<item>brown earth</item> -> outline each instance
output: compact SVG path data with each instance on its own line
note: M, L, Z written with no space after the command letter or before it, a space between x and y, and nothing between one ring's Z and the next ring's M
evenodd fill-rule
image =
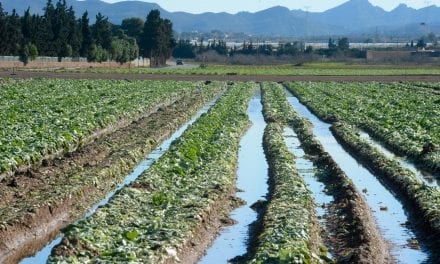
M336 258L338 263L394 263L389 252L389 246L381 236L379 230L371 213L370 209L360 193L348 179L345 174L327 153L319 147L317 151L310 156L321 171L319 177L320 181L325 183L327 192L334 198L333 202L327 205L326 224L323 230L322 236L327 245L331 246L331 252ZM305 151L311 153L306 147Z
M377 179L398 198L402 203L409 219L406 224L416 229L417 236L414 240L418 246L417 238L419 238L429 249L433 253L427 263L433 263L433 259L438 259L440 246L439 241L440 233L440 229L436 222L428 217L419 217L423 215L428 215L423 204L425 199L429 200L432 198L415 197L408 190L408 183L398 177L404 177L405 172L401 171L395 170L395 166L391 165L386 160L379 157L364 147L350 140L345 136L344 132L339 129L337 124L332 124L331 131L341 146L349 152L359 163L363 164L376 175L383 176ZM433 213L432 219L436 219Z
M164 256L160 263L168 264L177 263L190 264L198 262L206 252L206 251L213 242L222 228L235 224L235 221L229 217L232 210L245 204L245 202L235 195L239 190L236 189L236 173L238 154L237 159L233 162L235 170L228 176L233 180L224 186L220 186L213 192L219 192L218 198L208 205L201 215L197 224L191 232L191 236L182 243L177 249L173 249L166 251L167 255ZM59 246L55 247L52 253L56 256L66 256L73 248L78 249L93 250L84 245L79 244L76 240L71 241L68 237L65 237ZM135 182L128 186L132 188L145 188L145 186L140 186L140 184ZM247 126L242 130L242 135L247 130ZM74 254L78 254L76 251Z
M110 134L104 135L93 142L80 148L75 152L45 163L41 167L32 169L15 175L5 177L0 183L0 263L15 263L24 257L32 254L52 239L61 229L77 219L89 208L104 197L109 192L131 171L133 167L161 142L193 115L205 103L206 98L195 92L185 96L173 104L159 108L156 112Z
M140 157L126 150L143 150L142 157L159 143L154 139L164 139L188 117L188 111L194 111L194 105L201 103L197 101L198 96L190 95L173 105L161 109L152 115L115 132L105 136L69 155L53 161L40 168L32 170L4 179L0 183L0 263L13 263L35 251L56 235L60 229L75 220L91 205L98 201L121 180L120 175L124 175ZM198 75L106 74L84 73L24 72L18 72L13 77L7 72L0 72L0 77L29 78L121 79L176 80L217 80L240 81L380 81L384 82L399 81L413 81L440 82L440 76L298 76ZM353 220L365 223L346 235L367 234L360 241L370 246L356 253L352 252L349 256L357 256L346 261L358 260L360 264L374 260L389 262L388 247L381 239L367 206L358 206L363 202L353 193L343 198L335 210L340 213L341 208L348 207L344 217L351 212L356 216ZM207 213L204 217L205 225L197 232L198 236L177 254L182 259L197 259L205 246L209 244L205 238L213 239L215 233L222 224L218 217L231 208L224 200L218 203L222 209ZM341 241L340 249L355 246ZM349 219L335 219L334 223L340 225ZM333 230L341 235L344 230ZM187 109L187 113L182 113L180 109ZM120 158L129 156L127 161ZM45 197L49 193L52 199ZM341 255L348 253L340 251Z
M19 71L12 75L10 71L0 72L0 78L10 77L15 78L49 78L72 79L119 79L142 80L167 80L190 81L208 80L229 81L257 81L255 82L270 81L278 82L287 81L336 81L359 82L369 82L373 81L386 82L406 82L410 81L417 82L440 82L440 75L402 75L388 76L384 75L374 76L344 76L310 75L209 75L193 74L189 75L179 74L134 74L112 73L69 73L47 72L41 72Z
M228 186L226 186L219 200L217 200L210 206L205 211L201 216L201 220L193 232L191 239L187 241L177 252L177 256L180 261L179 263L188 264L196 263L203 257L207 250L217 237L220 230L225 227L236 223L229 217L232 210L242 205L245 203L235 196L235 180ZM176 259L172 258L168 258L164 263L176 263ZM231 177L235 178L235 174Z

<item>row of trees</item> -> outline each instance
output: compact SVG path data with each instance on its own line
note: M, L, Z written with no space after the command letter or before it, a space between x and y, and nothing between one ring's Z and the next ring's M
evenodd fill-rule
M43 15L31 14L29 9L20 17L14 9L10 15L4 11L0 2L0 55L9 55L20 56L21 60L25 63L39 55L55 57L60 61L65 57L84 57L91 61L99 62L113 60L122 64L137 58L140 54L150 59L152 66L161 66L170 55L175 45L172 29L172 24L168 19L161 19L159 10L154 10L149 13L145 22L138 18L129 18L124 20L121 25L114 25L102 14L98 13L94 24L90 25L87 11L78 20L72 7L68 7L65 0L60 0L55 4L48 0Z
M213 51L220 55L230 56L239 55L260 55L273 56L290 55L294 56L303 53L310 53L314 50L310 47L304 47L303 42L297 42L281 44L276 48L269 44L259 45L255 45L251 42L244 42L241 47L227 47L226 42L222 40L213 41L204 46L203 43L203 39L199 44L195 43L193 44L188 40L181 40L178 41L176 48L173 51L172 56L178 58L195 58L197 54L202 54L206 52Z
M173 53L173 57L186 58L196 58L198 54L203 56L203 53L209 52L224 56L225 55L231 57L235 55L243 55L290 56L299 56L313 54L321 56L330 57L364 58L366 58L366 52L364 49L350 48L350 43L348 37L343 37L338 39L329 38L327 48L314 49L310 46L306 47L304 43L299 41L294 42L280 43L275 47L269 44L255 45L251 42L245 42L239 47L227 47L226 42L222 40L215 40L203 45L203 39L198 43L192 43L188 40L180 39ZM437 45L437 37L432 33L427 36L423 36L418 40L416 42L412 41L405 46L410 49L420 49L426 47L427 40L434 44L432 45Z
M219 40L213 41L203 46L203 40L199 43L192 43L188 40L181 40L178 41L176 48L173 51L172 56L178 58L194 58L198 55L208 52L214 52L220 55L232 57L236 55L268 56L300 56L305 54L320 53L323 51L319 50L314 51L311 46L306 47L303 42L295 41L296 42L279 43L276 47L270 44L256 45L251 42L245 42L239 47L228 47L225 41ZM339 45L334 44L337 50L346 50L345 45L348 45L348 40L346 38L339 42L347 44ZM319 54L322 55L329 55L327 54Z
M239 47L227 47L226 42L221 40L213 41L204 46L202 40L199 45L196 43L192 44L189 40L179 40L176 47L173 52L173 57L188 58L195 58L197 54L202 54L205 52L214 51L220 55L226 55L231 57L235 55L248 55L283 56L285 55L290 56L300 56L304 54L310 54L314 53L322 56L323 55L329 57L341 55L344 55L356 57L360 57L365 56L365 54L355 49L350 49L349 39L345 37L337 40L330 38L328 44L328 49L321 49L315 50L310 46L306 47L304 43L299 41L293 42L281 43L275 47L269 44L255 45L251 42L245 42Z

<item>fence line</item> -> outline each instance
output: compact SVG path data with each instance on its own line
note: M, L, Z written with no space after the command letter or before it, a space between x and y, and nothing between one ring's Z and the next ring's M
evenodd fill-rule
M58 62L58 57L38 56L32 61L39 62ZM87 62L87 58L81 57L64 57L63 59L62 57L62 62ZM6 62L11 61L9 62L14 62L19 61L19 56L0 56L0 61Z

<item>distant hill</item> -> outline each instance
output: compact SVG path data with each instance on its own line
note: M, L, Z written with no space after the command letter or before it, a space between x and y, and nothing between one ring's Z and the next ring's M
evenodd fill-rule
M403 4L388 12L379 7L373 5L367 0L351 0L341 5L321 13L315 12L307 12L300 10L290 10L284 7L277 6L256 13L242 12L236 14L220 13L214 13L192 14L184 12L168 12L156 4L138 1L125 1L112 4L97 0L87 0L83 1L67 0L68 4L73 6L78 18L86 9L93 23L95 15L99 12L109 17L112 22L118 24L125 18L132 17L139 17L144 19L150 10L159 9L163 17L171 19L174 25L175 30L179 32L189 32L193 31L206 32L213 30L219 30L225 32L242 32L253 35L272 36L285 36L302 37L306 36L355 35L373 34L377 32L394 36L408 36L417 37L432 31L439 34L440 24L440 7L432 6L416 10ZM47 0L2 0L3 9L10 12L14 7L21 15L29 6L34 13L41 13Z

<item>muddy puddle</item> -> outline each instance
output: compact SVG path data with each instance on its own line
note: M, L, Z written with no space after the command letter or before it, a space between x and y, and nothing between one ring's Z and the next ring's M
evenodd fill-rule
M266 124L263 117L260 91L258 90L250 102L248 109L248 115L252 123L252 125L240 141L240 145L237 174L237 188L241 191L237 192L237 196L246 202L246 204L232 211L230 216L237 224L223 228L219 235L207 251L205 256L200 260L199 264L226 263L232 258L246 254L248 247L248 243L250 231L249 228L252 223L257 220L257 213L249 207L259 200L264 200L268 191L268 165L264 154L263 145L263 135Z
M371 210L382 235L391 244L391 252L397 263L422 263L428 260L429 256L423 245L419 245L415 233L410 227L408 218L402 204L381 184L377 178L361 165L347 152L342 147L336 140L329 129L331 125L320 120L312 113L295 97L287 90L288 100L301 117L308 119L313 125L313 133L324 148L339 165L346 174L353 182L358 190L362 192Z
M394 160L398 161L400 165L404 168L408 169L414 173L415 173L417 177L423 181L427 185L433 187L440 188L440 175L435 175L429 172L417 167L414 163L404 157L395 154L387 149L384 145L377 141L372 138L369 134L364 131L359 131L360 137L371 145L378 149L380 151L387 157Z
M132 171L113 191L107 194L105 198L90 208L81 220L90 216L100 207L106 205L115 194L124 187L134 181L145 171L158 159L159 159L170 146L173 141L181 136L187 128L197 120L200 116L208 111L216 102L220 96L218 96L201 109L187 122L183 125L167 139L164 141L157 147L142 161ZM58 245L62 239L63 235L61 232L60 235L50 242L42 249L35 254L34 256L25 258L19 262L23 264L35 264L46 263L51 253L52 249Z

